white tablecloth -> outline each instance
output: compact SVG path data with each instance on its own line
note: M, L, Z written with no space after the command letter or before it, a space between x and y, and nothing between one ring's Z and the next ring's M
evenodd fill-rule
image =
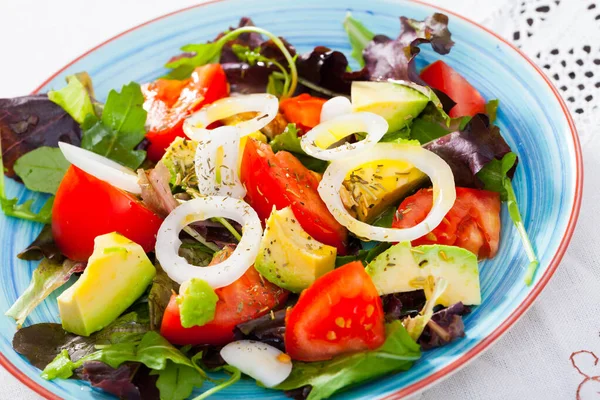
M584 150L584 160L587 173L582 211L572 243L559 269L535 304L517 324L490 349L479 358L450 378L415 397L422 399L589 399L600 398L600 366L593 352L600 357L600 250L597 232L600 225L600 182L595 174L600 170L600 106L600 2L593 0L430 0L430 2L458 12L491 28L517 44L547 70L561 89L576 119ZM63 0L0 0L0 48L2 55L0 74L0 98L27 94L52 73L93 46L130 27L160 15L199 2L195 0L109 0L99 1ZM30 400L40 398L0 367L0 399Z

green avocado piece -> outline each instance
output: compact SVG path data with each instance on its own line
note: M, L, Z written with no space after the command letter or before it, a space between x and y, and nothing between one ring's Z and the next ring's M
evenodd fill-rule
M170 184L173 186L181 186L194 187L198 185L195 169L195 156L198 143L195 141L180 137L177 137L170 145L160 161L166 166L170 173Z
M349 212L356 216L358 220L371 224L382 212L390 206L398 203L427 181L427 175L406 161L398 160L380 160L361 165L348 174L340 190L340 195L344 205Z
M95 238L93 254L89 258L87 267L76 283L60 295L57 300L61 319L64 330L82 336L87 336L107 326L119 316L141 296L152 281L156 273L155 267L149 259L141 246L121 235L113 232Z
M274 210L267 221L259 252L254 266L267 280L284 289L297 293L309 287L318 278L335 268L336 248L318 242L305 232L296 219L290 207L279 210Z
M388 132L395 132L409 125L411 121L421 113L427 105L430 99L422 93L414 89L399 83L385 82L370 82L356 81L352 83L351 92L351 99L354 111L361 112L359 111L371 112L381 116L387 121L389 125Z
M428 245L418 246L413 248L409 242L402 242L393 246L378 256L366 267L366 271L371 277L380 295L418 290L423 288L430 277L434 279L443 278L447 281L447 287L437 303L447 306L460 302L467 305L477 305L481 303L481 299L478 264L476 255L460 247L440 245Z

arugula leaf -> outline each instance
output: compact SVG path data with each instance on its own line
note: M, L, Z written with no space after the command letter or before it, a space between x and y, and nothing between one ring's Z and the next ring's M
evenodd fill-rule
M83 264L75 262L66 259L63 263L58 263L44 259L34 271L29 285L26 289L5 314L5 315L15 319L19 328L20 328L29 314L48 296L55 290L67 282L73 273L83 271Z
M184 79L190 76L194 69L200 66L213 63L218 63L221 53L222 48L225 43L218 41L200 44L189 44L181 47L181 50L187 53L193 53L194 55L190 57L181 57L173 61L168 62L164 67L172 69L164 78L169 79L174 79L179 80Z
M389 248L393 244L385 242L381 242L375 246L370 249L362 249L357 252L359 253L355 255L341 256L337 256L335 264L336 268L344 265L351 262L356 261L361 261L365 264L367 264L377 257L378 255L382 253Z
M298 76L295 59L293 58L285 44L281 39L270 32L254 26L242 26L234 30L225 33L216 40L212 42L200 44L188 44L180 49L186 53L183 57L179 57L167 63L165 67L173 69L164 77L168 79L185 79L198 67L206 64L219 62L223 48L227 43L238 38L241 34L248 33L254 33L267 36L281 52L288 64L289 72L280 64L274 60L266 58L259 60L272 63L285 74L284 96L291 97L294 93L296 89L298 81ZM256 55L256 50L248 51L246 46L241 46L235 54L242 57L247 57L246 61L254 60L253 62L259 61Z
M182 326L185 328L189 328L193 326L201 326L213 320L215 316L216 306L219 299L212 287L205 280L193 278L180 286L180 294L176 300L179 306Z
M121 93L112 90L109 95L103 111L101 120L89 113L82 125L83 134L82 139L82 147L86 149L116 161L132 169L136 169L142 163L146 156L146 151L133 149L142 141L145 135L145 125L147 113L142 107L144 98L139 85L133 81L130 84L123 86Z
M363 51L374 38L375 34L368 29L360 22L354 18L352 16L350 12L348 12L344 20L343 25L347 33L352 49L351 56L360 64L361 68L365 66L365 61L363 57Z
M386 341L380 348L371 351L339 356L331 360L322 362L295 362L290 376L275 389L290 390L310 385L312 389L306 400L318 400L327 398L345 387L394 372L408 370L417 359L421 357L420 347L410 336L400 321L394 321L386 326Z
M486 111L486 113L488 116L490 120L490 124L494 123L496 121L497 115L497 110L499 106L499 101L498 99L494 99L489 101L488 101L485 107Z
M76 121L80 124L82 124L89 113L95 115L94 107L88 92L88 88L82 83L77 75L71 75L66 78L68 85L59 90L48 92L48 99L60 106Z
M190 367L174 363L169 361L165 369L158 371L158 380L156 381L156 385L160 392L160 400L186 400L192 393L194 387L200 387L203 385L204 379L196 370Z
M510 216L520 236L530 263L529 264L525 276L525 281L528 286L532 284L539 262L524 225L519 209L515 192L508 174L515 164L517 157L514 153L510 152L503 156L502 160L493 159L487 164L477 173L477 177L483 182L486 190L494 191L500 193L502 200L506 202Z
M14 169L16 173L23 181L26 187L33 191L55 194L70 164L65 158L59 148L49 147L44 146L29 152L20 157L14 164Z
M411 127L405 127L400 130L395 132L386 133L379 142L405 143L410 142L411 138ZM416 144L419 145L418 141Z
M294 123L289 123L283 133L277 136L269 143L274 152L283 151L287 151L293 153L304 166L309 169L316 172L322 172L326 169L328 165L327 161L317 159L307 155L302 148L300 142L300 138L298 135L298 129Z

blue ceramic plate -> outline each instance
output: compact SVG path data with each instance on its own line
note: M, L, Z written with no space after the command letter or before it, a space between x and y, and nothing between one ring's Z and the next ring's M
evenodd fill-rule
M444 60L462 74L488 99L500 98L498 123L507 141L520 158L514 184L526 225L541 262L533 285L527 288L523 281L527 260L518 236L504 208L500 251L494 259L481 264L481 283L483 303L465 318L466 337L447 346L426 352L410 371L387 377L340 394L337 398L362 398L401 397L416 392L455 371L488 347L524 313L546 284L557 267L570 239L578 214L582 190L582 169L580 149L573 122L557 92L534 64L510 45L489 31L459 16L450 15L450 28L456 45ZM348 0L341 2L278 0L227 0L208 3L171 14L134 28L100 45L62 69L39 88L40 92L62 87L66 76L79 71L88 71L91 75L98 95L102 101L109 91L131 81L144 82L155 79L165 72L161 65L184 44L206 41L238 21L241 16L250 16L256 24L286 38L302 53L322 44L349 54L350 47L341 23L348 9L375 32L395 36L399 33L399 15L420 19L440 10L428 5L411 1L373 0ZM35 264L18 260L15 255L35 238L43 226L0 216L0 253L1 275L0 308L4 313L27 286ZM15 323L7 317L0 317L0 363L27 385L45 397L55 399L107 399L111 397L75 380L46 381L39 377L40 372L12 350L11 341L15 331ZM250 380L244 380L214 397L221 398L284 398L282 393L259 388ZM37 308L28 320L29 324L59 320L55 295ZM8 183L8 194L24 199L33 197L41 204L42 196L28 192L23 186L12 181ZM418 58L421 66L439 57L426 44Z

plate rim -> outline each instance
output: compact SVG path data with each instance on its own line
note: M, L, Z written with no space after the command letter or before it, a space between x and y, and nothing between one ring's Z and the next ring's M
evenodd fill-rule
M398 0L398 2L406 1L428 7L459 19L493 36L521 56L544 80L560 105L569 127L572 137L575 156L575 189L573 203L565 232L555 253L543 275L524 300L520 303L515 311L509 316L495 329L475 346L457 359L436 372L408 386L390 394L382 396L385 400L397 399L415 394L430 386L447 378L483 353L483 351L491 346L517 322L531 306L546 286L558 267L571 241L576 226L580 211L583 192L583 177L584 173L582 152L578 133L573 119L564 100L552 82L534 62L518 48L495 32L472 20L453 11L434 5L422 0ZM30 94L36 94L51 81L72 65L103 46L131 32L158 21L180 13L211 4L224 2L229 0L210 0L176 10L159 16L132 27L98 44L66 64L34 89ZM0 365L25 385L38 394L49 400L62 400L60 397L36 382L25 373L12 364L4 354L0 351Z

